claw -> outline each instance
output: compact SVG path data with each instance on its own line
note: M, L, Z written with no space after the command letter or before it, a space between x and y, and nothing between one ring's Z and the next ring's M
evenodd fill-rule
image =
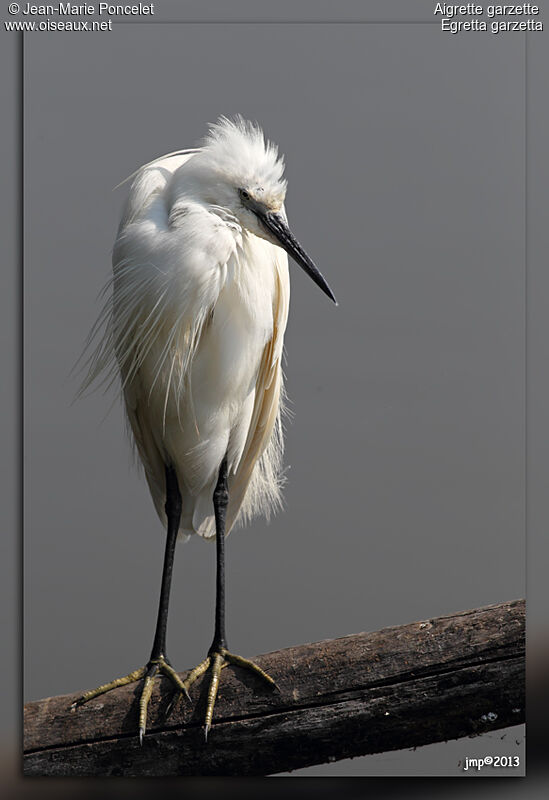
M258 675L264 680L280 692L280 690L273 678L252 661L241 656L224 651L223 655L228 662L244 668L256 673Z
M188 696L187 689L173 668L164 657L160 656L159 658L151 659L145 667L136 670L123 677L116 679L93 690L87 692L71 704L71 710L75 711L78 707L99 696L113 689L144 678L139 704L139 740L141 746L146 731L147 715L148 706L152 693L155 675L162 673L168 677L180 692L184 692Z
M210 658L208 655L205 660L202 662L189 673L187 677L182 683L182 688L189 700L191 700L190 696L188 691L194 682L202 675L206 672L210 664Z
M180 690L174 693L167 707L166 712L166 716L170 716L177 705L180 701L182 696L185 692L185 690Z
M144 667L131 672L127 675L100 686L93 690L86 692L74 702L75 708L83 705L92 699L108 692L115 688L117 688L138 680L144 676L146 672L146 668Z
M192 684L210 668L211 674L208 690L204 729L204 736L206 743L212 726L213 713L218 692L221 671L230 664L234 664L242 668L248 669L260 676L272 687L280 691L276 683L271 677L252 661L231 653L222 646L215 650L211 649L207 658L191 671L183 683L183 690L190 701L188 690Z
M144 684L140 700L140 714L139 718L140 728L140 734L142 730L144 736L146 728L148 703L152 694L155 672L156 674L156 668L152 673L145 678Z
M212 671L212 675L208 692L208 697L205 722L206 730L206 735L211 726L212 717L219 686L219 680L224 656L220 653L213 653Z

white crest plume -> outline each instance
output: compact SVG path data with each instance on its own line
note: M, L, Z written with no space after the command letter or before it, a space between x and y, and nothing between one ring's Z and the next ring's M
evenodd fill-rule
M277 146L265 138L260 126L237 115L234 119L221 116L215 124L210 125L208 134L203 138L203 146L197 160L207 160L209 165L229 180L246 182L250 185L276 187L281 194L285 194L287 183L283 178L284 168L284 158L279 156Z

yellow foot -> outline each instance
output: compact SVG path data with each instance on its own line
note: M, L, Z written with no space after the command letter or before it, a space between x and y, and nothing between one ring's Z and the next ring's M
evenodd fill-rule
M92 699L121 686L144 678L139 705L139 736L141 745L146 730L147 714L147 708L152 693L155 676L160 672L169 677L179 692L183 692L189 697L187 688L163 655L158 658L151 659L145 667L135 670L127 675L100 686L83 694L71 707L75 709Z
M230 664L236 665L249 670L260 676L273 688L278 689L276 682L256 664L250 660L231 653L225 647L219 647L208 655L205 660L192 670L183 682L183 690L188 698L191 685L211 667L211 675L208 693L204 728L206 741L211 726L215 702L219 686L219 681L221 670Z

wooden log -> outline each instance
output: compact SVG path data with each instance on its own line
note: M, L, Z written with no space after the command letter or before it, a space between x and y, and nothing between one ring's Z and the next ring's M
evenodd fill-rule
M255 661L277 681L281 693L267 689L259 677L233 666L223 670L212 728L206 744L202 729L208 681L193 685L192 704L183 699L167 714L173 696L170 682L158 678L150 703L147 734L141 747L137 733L137 684L121 687L71 712L71 705L79 695L71 694L29 703L24 710L24 774L29 775L70 776L142 776L267 775L344 758L411 747L468 736L524 722L525 603L518 600L396 627L290 648L258 657Z

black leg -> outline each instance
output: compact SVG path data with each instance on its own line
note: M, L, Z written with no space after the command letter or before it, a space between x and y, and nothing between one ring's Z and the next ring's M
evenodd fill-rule
M147 721L147 710L156 674L163 674L170 679L178 691L189 696L188 691L194 682L209 670L211 671L204 728L206 737L210 728L222 669L229 664L252 671L272 687L276 689L276 682L252 661L227 651L225 625L225 555L226 513L229 499L227 462L225 457L221 464L213 497L216 526L216 553L217 561L215 625L214 638L206 658L190 672L183 682L166 658L166 637L169 601L175 548L182 510L182 501L175 471L172 467L166 467L166 495L167 535L156 629L151 655L147 665L84 694L72 705L79 706L109 691L144 678L139 703L139 736L142 743Z
M166 500L165 509L167 517L167 534L162 577L160 597L156 630L151 655L151 661L165 657L166 645L166 637L169 601L175 549L182 508L181 496L174 467L166 467Z
M227 461L225 457L221 464L217 483L213 496L213 500L216 525L216 559L217 563L216 584L216 602L214 638L209 653L218 652L220 648L226 648L225 615L225 549L226 511L229 499L227 481Z
M152 693L155 676L160 673L168 677L179 692L188 693L187 688L168 661L165 653L169 600L175 548L181 515L182 503L175 470L171 467L166 467L166 495L167 535L157 622L154 640L150 658L146 666L136 670L86 693L77 700L74 706L82 705L90 700L116 688L144 678L139 704L139 736L142 743L146 728L148 704Z
M210 682L208 691L204 730L206 739L212 723L213 712L219 685L221 671L228 663L250 670L259 676L272 687L276 687L274 680L252 661L227 651L225 624L225 556L226 512L229 498L227 461L225 457L220 466L217 483L213 495L213 501L216 524L216 558L217 562L215 628L213 641L205 660L192 670L183 682L184 691L187 691L196 680L207 671L211 670Z

